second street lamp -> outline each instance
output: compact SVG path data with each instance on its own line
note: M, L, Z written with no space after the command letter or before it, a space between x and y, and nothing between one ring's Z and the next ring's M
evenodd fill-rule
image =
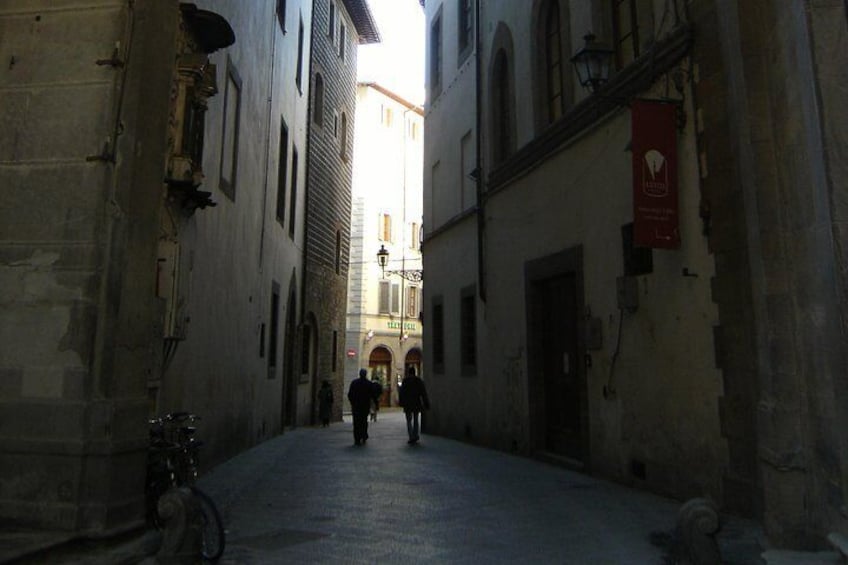
M421 269L399 270L387 270L386 267L388 265L389 255L389 251L385 249L384 245L381 246L377 253L377 257L378 265L381 267L384 278L386 274L399 276L411 282L421 282L423 279L423 272Z

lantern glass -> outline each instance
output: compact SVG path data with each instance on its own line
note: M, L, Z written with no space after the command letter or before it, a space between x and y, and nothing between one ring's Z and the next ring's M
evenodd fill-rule
M389 253L385 248L384 245L381 245L380 249L377 253L378 265L383 269L387 266Z
M613 51L595 42L595 36L590 33L584 36L585 43L584 47L574 55L571 59L576 71L580 82L582 86L587 87L594 92L601 85L608 81Z

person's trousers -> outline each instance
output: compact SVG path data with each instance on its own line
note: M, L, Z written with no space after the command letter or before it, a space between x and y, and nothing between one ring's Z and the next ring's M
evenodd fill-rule
M419 440L419 421L420 411L406 411L405 414L406 418L408 435L410 440Z
M367 418L369 413L366 411L364 412L353 412L353 430L355 443L359 443L366 440L368 436L367 430L368 426Z

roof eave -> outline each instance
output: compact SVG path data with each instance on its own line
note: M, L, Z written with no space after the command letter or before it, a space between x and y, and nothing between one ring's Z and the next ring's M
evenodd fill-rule
M345 7L353 22L359 38L359 44L371 44L381 42L381 37L374 18L366 0L343 0Z

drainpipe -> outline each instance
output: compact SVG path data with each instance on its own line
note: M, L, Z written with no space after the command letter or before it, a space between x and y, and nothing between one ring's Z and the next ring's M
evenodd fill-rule
M476 157L475 170L477 174L475 179L476 187L477 245L478 279L478 294L482 302L486 302L485 242L485 199L483 179L482 156L482 67L482 57L481 50L482 44L480 32L481 28L480 19L481 9L480 5L483 0L475 0L475 79L476 101Z
M260 274L263 270L264 247L266 226L267 200L268 191L269 169L271 145L272 119L276 59L277 17L271 17L271 72L267 102L267 132L266 147L264 163L264 176L259 250L258 263Z

